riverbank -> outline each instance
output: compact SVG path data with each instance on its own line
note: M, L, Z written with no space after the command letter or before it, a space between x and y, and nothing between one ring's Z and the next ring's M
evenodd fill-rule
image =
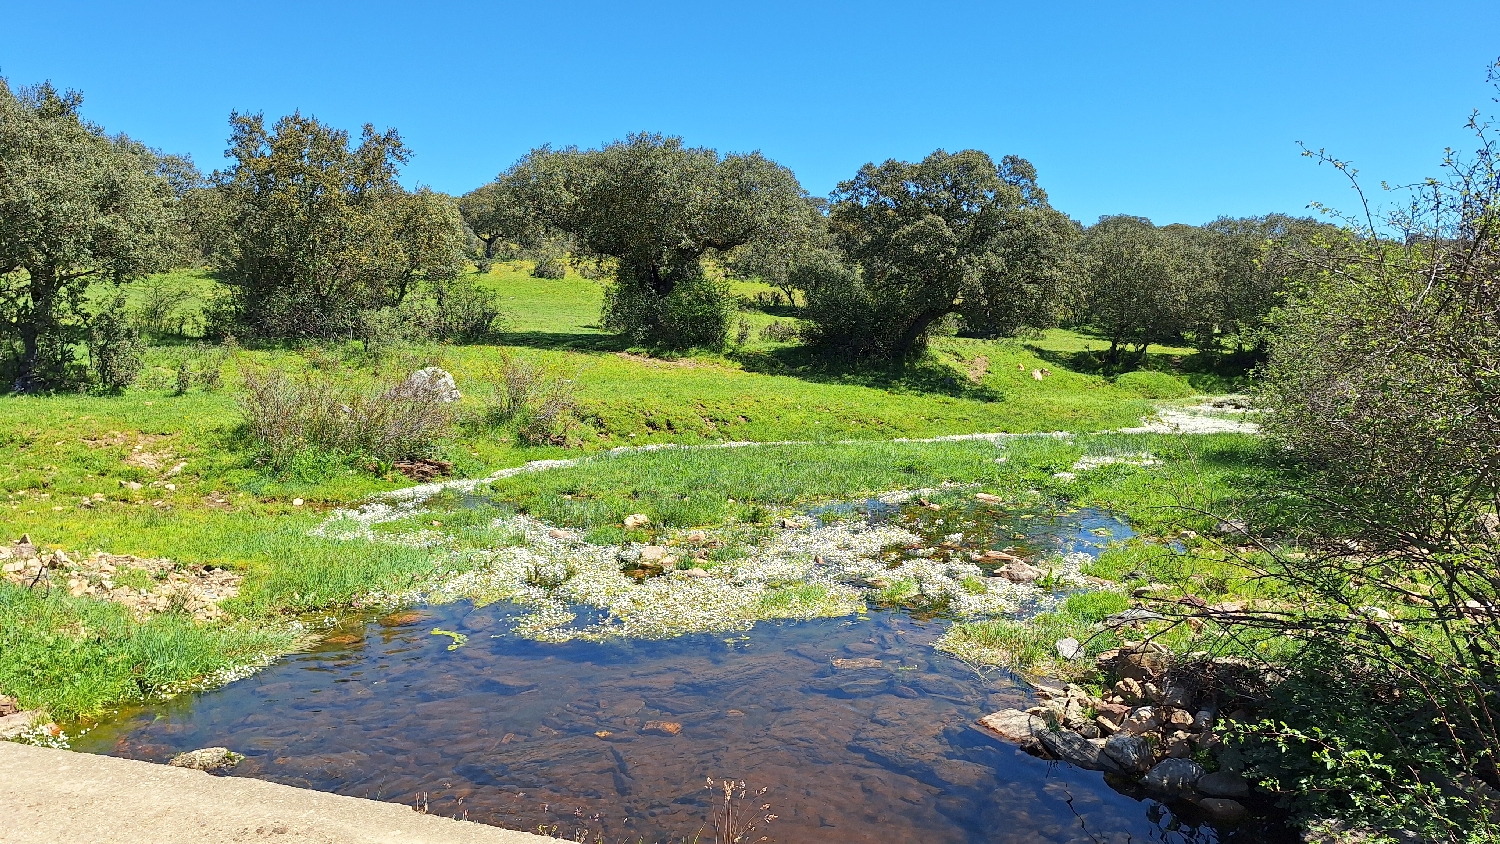
M203 772L119 758L0 742L0 841L9 844L40 844L108 842L112 844L200 844L205 841L273 841L284 844L527 844L555 839L419 813L409 806L331 794L246 778L214 776Z

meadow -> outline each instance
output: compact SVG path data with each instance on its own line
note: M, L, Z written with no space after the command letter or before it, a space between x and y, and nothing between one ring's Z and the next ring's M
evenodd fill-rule
M573 468L523 475L495 484L490 494L515 510L608 542L624 539L623 516L640 512L665 528L767 523L795 506L957 482L972 484L1021 504L1047 499L1114 508L1157 535L1176 529L1182 504L1222 509L1258 468L1255 438L1101 433L1137 424L1162 403L1193 401L1190 349L1152 347L1143 370L1107 378L1086 365L1097 339L1061 330L1015 341L940 337L924 361L896 370L854 371L823 365L762 329L789 320L784 306L750 304L770 287L736 281L750 335L725 351L661 358L627 347L597 327L602 288L586 278L536 279L522 263L501 264L480 281L501 296L508 318L498 342L480 345L414 345L372 358L358 342L224 349L179 336L151 347L144 376L124 393L8 396L0 400L0 476L7 534L74 557L98 551L218 567L244 575L240 595L226 604L231 622L198 626L166 614L138 620L122 609L65 594L0 584L0 612L8 619L0 636L0 688L61 718L85 714L134 697L164 693L292 645L303 627L350 607L369 593L397 588L456 563L439 549L345 542L308 535L329 510L413 483L398 471L314 455L278 472L258 463L242 429L238 383L246 366L319 373L353 381L434 364L452 372L468 406L480 402L490 373L507 357L530 361L575 385L584 433L572 447L525 445L504 425L460 425L440 449L457 477L478 477L537 459L587 457ZM154 290L179 289L174 319L190 334L215 283L202 272L177 272L126 289L138 308ZM1086 452L1158 454L1166 470L1117 465L1066 482L1053 477ZM902 442L977 433L1046 434L1060 430L1080 436L1014 439L1001 463L990 441ZM737 442L768 443L759 447L607 453L620 446L704 446ZM195 377L184 391L174 375L185 366L217 377Z

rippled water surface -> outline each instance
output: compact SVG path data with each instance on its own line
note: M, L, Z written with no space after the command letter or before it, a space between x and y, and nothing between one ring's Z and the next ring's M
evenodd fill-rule
M517 607L453 604L348 621L319 646L225 688L119 714L74 740L76 749L161 761L183 750L223 745L247 756L232 774L410 805L423 797L431 812L520 829L552 828L571 840L581 829L608 842L673 841L705 829L711 796L705 777L732 777L769 790L764 799L779 817L765 832L779 842L856 842L1217 841L1226 836L1173 815L1164 805L1115 792L1097 774L1035 759L972 728L977 717L1000 708L1030 705L1027 690L1000 671L984 676L931 648L948 622L917 620L898 612L875 612L868 617L760 624L746 634L698 635L663 641L537 643L507 634ZM1091 529L1124 527L1095 513L1075 513L1044 525L1025 524L1030 539L1095 551L1102 541ZM435 628L466 634L468 643L449 651L455 639L430 632ZM651 728L651 721L681 726L678 733Z

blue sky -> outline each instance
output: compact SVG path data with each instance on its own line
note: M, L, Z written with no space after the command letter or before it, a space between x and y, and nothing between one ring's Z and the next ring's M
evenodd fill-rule
M822 195L868 160L919 158L937 147L1022 155L1036 164L1054 205L1087 223L1108 213L1134 213L1168 224L1275 211L1301 212L1312 199L1348 208L1352 195L1338 176L1298 156L1297 140L1353 161L1370 183L1411 181L1436 171L1444 146L1468 144L1463 124L1472 108L1496 110L1484 72L1500 53L1500 2L1303 2L755 3L389 3L383 2L125 3L0 0L0 73L17 85L49 80L84 91L88 118L168 151L190 153L205 170L221 166L229 111L304 112L353 131L366 122L399 128L415 153L403 180L457 193L476 187L539 143L593 145L639 130L661 131L725 151L759 150L792 168L810 191Z

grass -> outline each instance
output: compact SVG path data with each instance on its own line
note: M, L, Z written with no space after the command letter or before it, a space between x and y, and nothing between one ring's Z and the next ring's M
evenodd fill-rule
M460 548L501 542L488 523L513 509L586 530L593 541L619 541L623 515L643 511L659 526L762 524L781 508L953 481L978 483L1019 500L1041 496L1097 502L1153 524L1148 502L1167 501L1194 482L1192 472L1157 473L1148 479L1114 466L1065 485L1053 478L1086 449L1154 449L1175 463L1225 459L1223 484L1231 484L1238 444L1209 442L1203 454L1178 454L1170 438L1147 441L1099 434L1067 444L1046 437L1011 441L1003 465L990 442L898 443L890 440L985 432L1101 431L1135 424L1159 399L1191 393L1186 378L1168 371L1115 378L1068 362L1093 340L1056 331L1030 342L938 338L927 360L904 368L865 372L826 366L792 344L761 339L760 328L790 318L780 309L741 311L752 330L748 343L666 360L627 348L597 326L603 285L574 275L558 280L533 279L524 263L499 264L480 281L498 293L510 314L507 330L495 345L419 347L380 361L369 360L357 343L248 349L194 364L222 368L222 388L197 382L178 395L174 375L185 349L168 344L151 349L144 381L120 395L0 396L0 514L7 533L71 552L102 550L229 567L245 575L242 593L228 608L243 622L214 628L167 616L137 623L109 605L7 591L0 689L61 715L86 713L133 696L154 694L289 645L276 626L300 613L336 611L370 591L399 589L453 560L435 551L373 543L341 543L307 535L328 509L411 483L395 472L372 473L334 456L310 455L282 474L258 466L239 429L235 395L241 366L269 366L357 381L379 368L401 372L436 363L454 372L468 410L479 407L486 379L505 355L528 358L575 382L589 432L580 449L520 446L507 428L464 426L442 448L458 474L473 477L535 459L595 454L578 468L518 476L494 485L491 505L439 501L445 531ZM188 290L185 324L192 324L217 285L205 271L182 271L154 279L157 286ZM652 444L707 445L734 441L803 444L607 455L609 447ZM813 606L821 597L788 589L774 599ZM734 291L748 300L767 286L735 281ZM1154 349L1150 360L1167 362L1184 350ZM136 306L147 293L143 284L126 289ZM65 633L81 624L93 637Z
M158 615L145 622L134 620L126 608L111 603L67 597L58 590L47 593L0 584L0 682L26 705L44 707L56 717L69 717L92 712L108 702L180 692L192 680L238 669L261 658L264 654L285 651L293 645L294 635L288 628L246 624L212 627L196 625L188 618L173 614Z

